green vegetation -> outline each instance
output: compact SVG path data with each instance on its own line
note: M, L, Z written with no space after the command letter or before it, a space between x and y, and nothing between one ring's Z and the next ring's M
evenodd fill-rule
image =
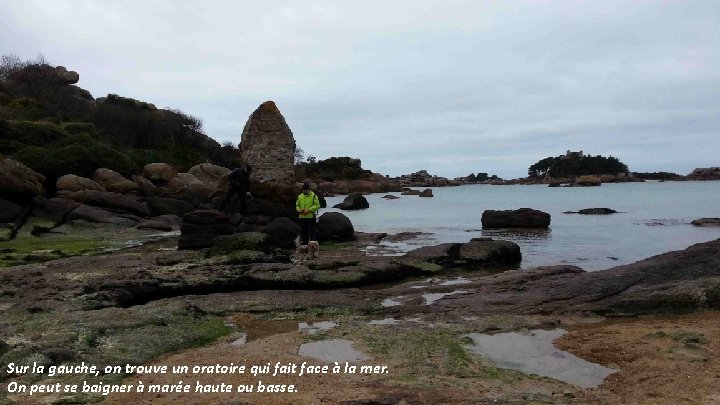
M89 178L97 168L105 167L126 175L136 174L146 163L159 162L169 163L184 171L197 164L208 161L227 167L234 166L238 157L237 149L230 145L222 146L202 133L202 120L174 109L158 109L151 104L113 94L94 100L89 92L71 84L73 74L51 66L41 57L36 61L22 61L14 55L0 57L0 151L17 159L28 166L46 176L48 189L52 189L56 178L69 173Z
M15 344L10 350L0 353L0 363L5 364L12 362L22 365L37 363L45 365L76 364L82 362L102 366L106 365L143 364L165 353L206 345L233 331L219 318L205 315L199 308L176 302L141 306L127 309L113 308L79 313L45 312L28 313L24 310L3 310L0 325L10 340L27 343ZM123 374L101 375L97 377L81 375L60 377L63 382L76 383L86 380L90 383L117 383L123 378ZM19 381L28 383L38 375L26 375ZM4 368L0 372L0 380L5 379Z
M646 180L674 180L683 177L677 173L667 172L632 172L633 176L639 178Z
M496 180L500 178L496 175L489 176L487 173L480 172L476 174L472 173L470 175L466 176L466 180L469 182L483 182L489 180Z
M20 231L15 239L2 242L0 249L0 267L43 262L67 257L97 254L109 249L117 249L127 246L128 241L141 239L154 232L132 228L117 229L111 225L102 225L94 223L85 223L77 221L72 224L67 224L50 233L35 236L30 234L35 226L49 227L54 224L48 220L32 217Z
M314 156L309 156L306 162L297 164L295 168L296 176L299 179L310 178L316 181L358 180L370 179L373 176L371 171L362 169L360 160L348 157L332 157L328 159L317 161Z
M626 173L629 167L614 157L593 156L571 153L554 157L549 157L542 159L529 167L528 172L528 176L534 178L541 178L548 174L553 178L561 178L574 177L584 175L593 175Z
M321 250L326 251L338 251L353 246L353 242L323 242L321 245Z
M443 267L435 263L428 262L422 261L413 262L407 263L407 265L423 273L439 273L443 271Z
M294 310L279 310L261 309L257 310L257 317L260 319L274 320L293 319L308 319L331 318L335 319L345 317L358 316L362 314L361 312L355 309L347 307L327 306L323 307L316 307L298 308Z
M505 372L488 363L470 356L463 346L468 343L459 332L440 327L429 329L414 328L410 329L393 328L393 333L378 333L378 329L384 326L365 325L353 328L349 335L358 336L361 342L376 355L391 363L398 379L406 381L414 381L432 376L441 379L446 377L467 378L477 377L492 378L502 378Z
M39 222L32 218L13 240L3 242L0 252L0 267L3 267L40 262L67 257L97 253L108 247L120 246L121 242L108 236L108 234L101 235L101 230L89 227L78 228L70 227L64 233L39 237L30 234L32 228L36 225L49 225L49 223Z
M97 168L105 167L126 175L134 174L139 170L138 165L126 155L101 142L90 133L70 134L58 124L39 122L16 121L0 122L0 132L7 152L29 167L50 179L55 179L65 174L70 173L85 177L91 177Z

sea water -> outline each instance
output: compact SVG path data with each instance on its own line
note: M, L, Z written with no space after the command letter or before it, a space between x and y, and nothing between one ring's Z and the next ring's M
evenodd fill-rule
M720 238L720 227L697 227L690 224L693 219L704 217L720 217L720 181L705 182L659 182L604 184L600 187L552 188L545 185L516 185L510 186L470 185L455 187L432 188L434 197L402 196L398 193L383 193L368 195L369 209L354 211L342 211L328 207L321 212L338 211L349 217L357 231L397 233L404 232L425 232L417 237L401 243L384 243L401 253L421 246L447 242L466 242L475 237L489 237L513 241L520 245L523 257L522 268L541 265L574 264L591 271L604 269L628 263L669 251L683 249L693 244ZM538 209L551 214L550 229L543 231L482 230L481 217L484 210L510 210L524 207ZM598 207L610 208L621 212L613 215L590 215L568 214L563 212ZM342 201L344 196L326 198L329 207ZM381 198L386 194L399 195L399 199L391 200Z

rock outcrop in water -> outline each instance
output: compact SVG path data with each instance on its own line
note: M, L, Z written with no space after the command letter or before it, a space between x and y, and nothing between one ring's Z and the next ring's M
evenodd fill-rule
M570 214L593 215L608 215L618 213L618 211L608 208L588 208L582 209L576 212L572 211L565 211L564 214Z
M529 208L522 208L515 210L487 210L483 212L481 220L483 228L548 228L550 224L551 218L550 214Z
M720 167L712 167L708 168L697 168L692 171L687 177L688 180L701 180L705 181L710 180L720 180Z
M704 227L720 227L720 218L699 218L701 219L696 219L691 222L692 225Z
M437 175L432 175L426 170L420 170L420 171L410 174L403 175L395 178L392 180L405 187L428 187L432 186L436 187L449 186L456 186L462 183L455 180L451 180Z
M337 204L332 208L338 208L342 210L356 210L369 208L369 204L366 198L360 193L352 193L345 198L342 203Z

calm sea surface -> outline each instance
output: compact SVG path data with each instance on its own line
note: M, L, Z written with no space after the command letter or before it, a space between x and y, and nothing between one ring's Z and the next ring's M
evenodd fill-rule
M352 222L356 230L366 232L424 232L419 237L400 243L383 243L387 247L402 252L421 246L447 242L468 242L471 238L484 236L514 241L520 245L523 256L522 268L563 263L577 265L587 270L600 270L635 261L668 251L683 249L693 244L720 238L720 227L704 228L689 225L693 219L704 217L720 217L720 181L706 182L657 182L614 184L604 184L600 187L568 188L551 188L542 185L524 186L506 186L472 185L456 187L433 188L434 198L422 198L415 196L402 196L394 201L381 198L385 193L366 196L371 208L358 211L342 211ZM514 232L482 230L481 215L487 209L515 209L525 207L539 209L552 215L550 230ZM562 212L606 206L622 213L604 216L567 214ZM329 207L342 201L344 196L327 198ZM328 208L321 212L340 210Z

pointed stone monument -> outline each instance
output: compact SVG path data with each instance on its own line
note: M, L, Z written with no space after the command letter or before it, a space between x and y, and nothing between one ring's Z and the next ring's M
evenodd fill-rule
M295 140L291 131L284 118L273 101L266 101L259 106L250 116L244 128L241 138L241 151L243 162L252 166L251 182L260 183L270 182L290 184L295 184L294 163Z

